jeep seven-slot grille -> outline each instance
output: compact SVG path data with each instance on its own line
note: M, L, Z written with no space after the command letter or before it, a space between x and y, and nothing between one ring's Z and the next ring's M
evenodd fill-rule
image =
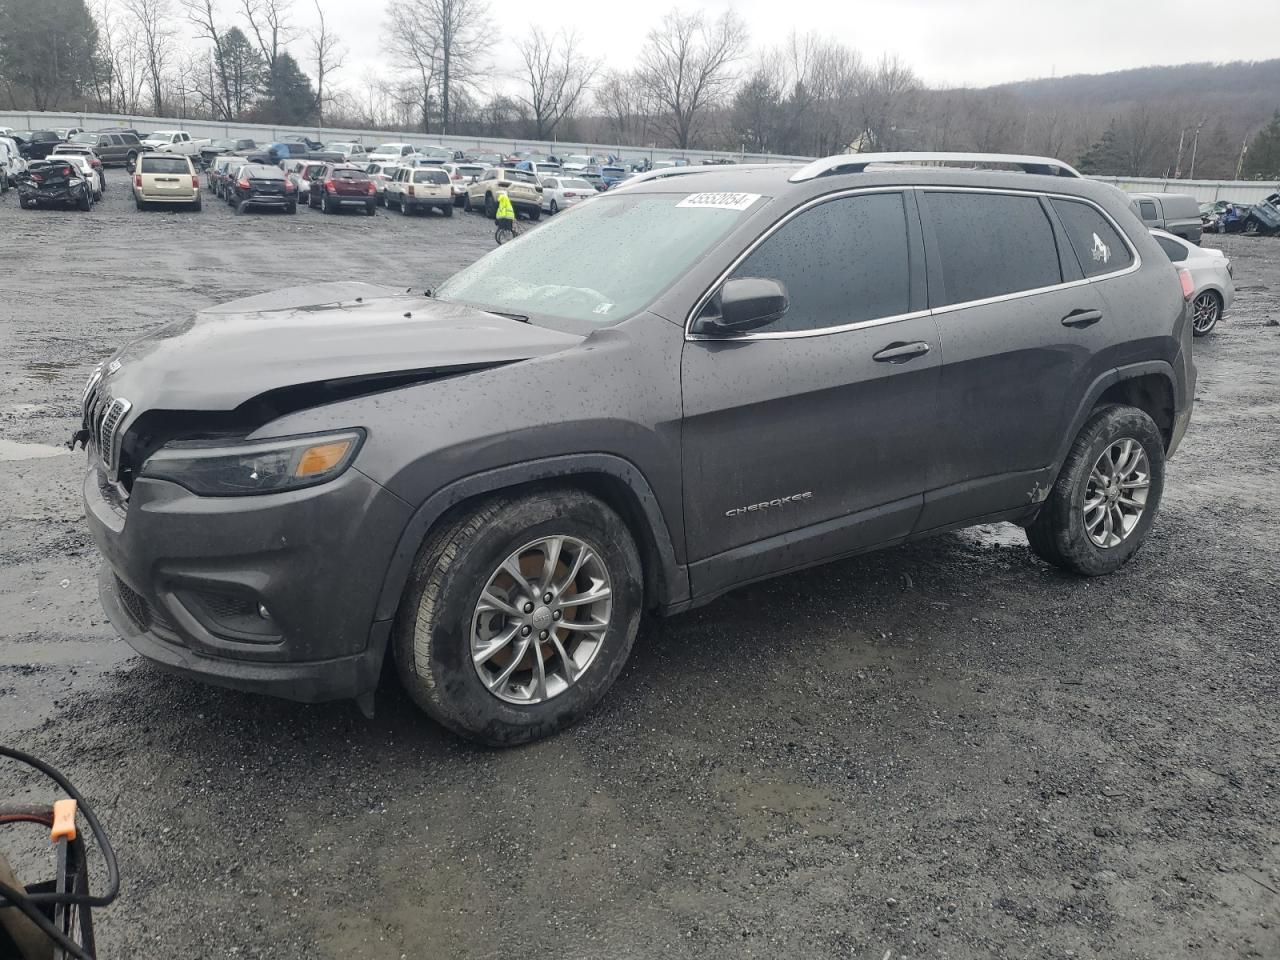
M108 471L109 476L114 480L118 465L119 451L117 441L119 429L132 404L124 398L112 398L101 388L96 374L85 391L83 427L89 432L91 439Z

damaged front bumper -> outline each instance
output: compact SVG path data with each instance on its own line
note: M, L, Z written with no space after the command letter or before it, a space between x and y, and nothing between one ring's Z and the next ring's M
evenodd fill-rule
M104 559L99 578L100 599L113 625L136 651L165 668L226 687L308 702L361 697L376 688L392 621L375 621L375 608L390 558L410 513L405 503L353 467L328 484L291 492L240 497L200 497L171 482L141 478L126 503L96 464L85 477L84 496L88 525Z

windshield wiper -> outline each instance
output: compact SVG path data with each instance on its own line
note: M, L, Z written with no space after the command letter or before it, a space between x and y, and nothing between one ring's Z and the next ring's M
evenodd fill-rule
M530 321L529 317L524 315L493 310L484 310L483 312L520 322L529 323Z

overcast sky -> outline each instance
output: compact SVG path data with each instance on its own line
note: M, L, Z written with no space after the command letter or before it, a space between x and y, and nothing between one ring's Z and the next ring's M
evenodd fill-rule
M713 0L700 4L685 1L682 10L700 7L712 17L731 7L747 21L755 48L780 43L789 31L815 30L858 49L871 59L885 52L899 54L931 86L992 84L1012 80L1185 62L1265 59L1280 56L1275 30L1280 24L1280 0L913 0ZM576 29L590 53L612 66L631 67L648 33L672 4L666 1L520 4L489 0L502 13L488 22L511 25L506 37L493 36L493 79L515 73L519 28L536 19L546 30ZM385 75L393 72L379 45L390 4L319 0L349 49L345 67L335 79L347 87L357 87L361 73L370 68ZM297 26L309 26L314 17L313 0L293 0Z

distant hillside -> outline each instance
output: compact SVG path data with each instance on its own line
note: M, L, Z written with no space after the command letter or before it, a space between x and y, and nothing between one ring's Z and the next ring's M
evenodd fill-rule
M1137 101L1152 102L1185 100L1194 101L1233 102L1241 108L1259 112L1259 123L1280 107L1280 58L1263 61L1241 61L1219 64L1205 62L1168 66L1153 66L1093 75L1084 74L1029 80L998 85L990 89L1010 91L1029 105L1039 107L1068 104L1075 107L1121 105Z

